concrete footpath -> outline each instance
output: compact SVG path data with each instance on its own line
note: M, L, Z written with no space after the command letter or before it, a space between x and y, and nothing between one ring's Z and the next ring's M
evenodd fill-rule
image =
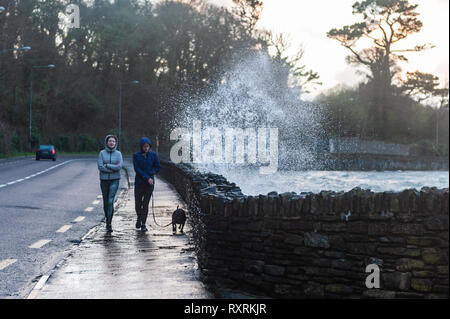
M112 223L113 233L107 233L103 222L86 235L80 243L72 248L65 259L58 264L51 273L40 280L28 298L33 299L111 299L116 298L173 299L218 298L200 281L189 223L184 226L185 233L173 235L171 226L160 228L154 222L151 209L151 200L147 224L148 232L135 229L136 217L134 199L134 171L129 160L125 160L125 166L129 173L130 187L119 195ZM187 207L172 186L156 177L154 196L154 206L157 224L166 225L171 222L171 215L178 205L183 208Z

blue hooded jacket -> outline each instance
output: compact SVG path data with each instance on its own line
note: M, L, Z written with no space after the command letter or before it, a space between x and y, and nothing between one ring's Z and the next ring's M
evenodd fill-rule
M143 153L142 148L144 144L149 144L151 147L151 142L147 137L143 137L140 142L140 151L133 154L133 163L136 174L135 177L135 187L149 186L148 179L151 178L154 180L154 175L158 173L160 169L160 162L158 157L156 153L150 150L147 154Z

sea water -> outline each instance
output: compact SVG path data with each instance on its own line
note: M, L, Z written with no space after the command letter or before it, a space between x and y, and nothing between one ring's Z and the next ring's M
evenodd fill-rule
M275 191L279 193L288 192L312 192L316 193L323 190L336 191L348 191L356 187L364 189L369 189L374 192L395 191L400 191L413 188L419 190L423 187L449 188L449 171L320 171L316 170L304 171L279 171L273 174L267 175L259 174L259 170L239 169L237 168L233 170L220 170L216 171L228 179L228 181L236 183L241 189L244 194L251 195L267 194L268 192Z

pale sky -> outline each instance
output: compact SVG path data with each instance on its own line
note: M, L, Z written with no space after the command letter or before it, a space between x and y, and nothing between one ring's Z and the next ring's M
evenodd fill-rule
M303 62L308 68L319 73L320 81L324 84L302 98L311 99L321 91L331 88L340 83L352 86L361 81L361 76L356 73L357 68L347 65L344 58L350 54L349 50L341 46L339 42L327 37L326 33L333 28L340 28L362 20L362 17L352 15L352 6L357 0L263 0L264 7L258 27L267 29L277 33L282 33L289 36L294 52L302 44L305 51ZM403 72L417 70L439 76L442 84L448 82L449 78L449 0L411 0L410 3L419 5L417 11L423 24L422 30L418 33L410 36L406 39L399 42L395 48L400 49L412 48L416 45L430 43L437 47L426 51L406 53L409 63L401 65ZM232 0L208 0L219 5L228 6L232 5Z

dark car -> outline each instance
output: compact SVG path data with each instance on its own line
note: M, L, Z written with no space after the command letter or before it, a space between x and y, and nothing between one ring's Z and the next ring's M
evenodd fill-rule
M56 150L54 146L52 145L40 145L38 149L36 151L36 160L45 159L51 159L54 161L56 161Z

